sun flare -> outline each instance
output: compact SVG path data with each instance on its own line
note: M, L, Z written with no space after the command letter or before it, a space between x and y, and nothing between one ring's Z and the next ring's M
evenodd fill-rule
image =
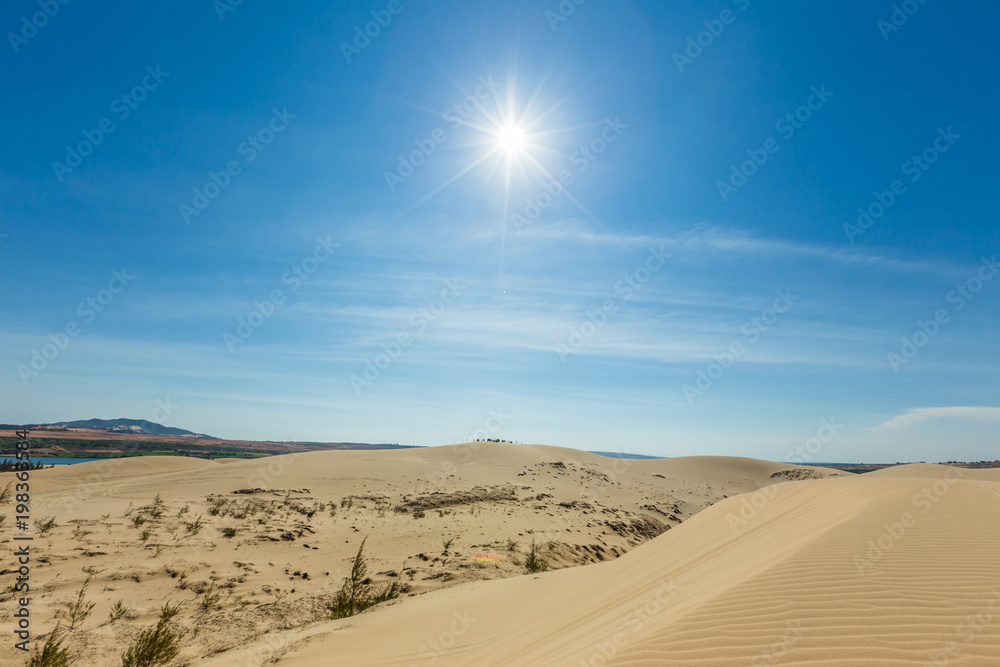
M497 142L498 146L501 150L509 155L514 155L519 153L525 149L525 136L523 131L517 125L510 125L501 128L497 135Z
M570 156L559 150L559 135L578 132L588 126L570 125L559 122L564 104L572 97L572 93L544 107L540 102L544 97L544 78L523 104L518 104L517 75L510 75L505 94L497 95L491 75L481 79L481 86L490 90L474 97L463 88L458 89L476 102L476 114L461 113L462 119L446 112L442 117L463 126L471 133L471 140L464 145L475 149L457 171L410 206L406 212L412 211L482 166L484 174L484 184L498 185L502 197L501 240L501 267L503 262L505 240L508 226L524 218L523 206L518 203L526 192L534 193L557 184L560 197L572 204L605 232L604 224L550 172L547 163L553 159L561 161L570 160Z

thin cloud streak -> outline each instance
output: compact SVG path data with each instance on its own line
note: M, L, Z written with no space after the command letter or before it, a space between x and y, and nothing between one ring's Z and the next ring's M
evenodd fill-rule
M894 429L900 429L926 422L933 419L951 418L985 422L1000 422L1000 407L975 407L955 406L953 407L919 408L910 409L902 415L898 415L878 426L872 427L871 431Z

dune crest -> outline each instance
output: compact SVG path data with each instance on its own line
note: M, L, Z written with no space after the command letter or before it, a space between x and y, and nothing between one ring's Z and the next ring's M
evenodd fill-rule
M987 482L857 477L784 485L762 504L743 531L734 532L725 519L740 510L744 497L729 498L614 562L532 577L461 586L324 629L337 631L280 661L294 667L316 664L323 652L335 651L350 665L463 664L500 665L717 665L750 664L927 665L946 656L953 665L988 665L1000 652L1000 564L995 557L1000 545L999 485ZM478 620L446 647L439 641L432 657L429 641L446 631L455 612ZM377 636L392 629L393 646L377 647ZM423 661L412 659L421 645L426 649ZM997 623L977 623L989 615Z

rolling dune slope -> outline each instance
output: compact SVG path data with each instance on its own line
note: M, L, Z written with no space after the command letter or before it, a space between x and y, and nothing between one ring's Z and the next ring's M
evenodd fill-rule
M232 654L250 646L281 653L306 629L326 626L327 609L363 540L370 575L377 584L399 583L403 608L429 593L472 582L511 578L528 587L523 563L532 542L541 547L552 571L611 562L665 532L672 531L718 501L749 492L770 493L788 480L844 476L838 472L749 459L710 457L657 460L614 459L570 449L500 443L469 443L436 448L376 451L328 451L225 463L175 457L143 457L80 464L31 472L31 524L38 534L33 544L32 589L36 632L45 633L61 620L85 583L95 613L66 640L79 667L114 665L141 628L150 626L165 601L179 602L182 610L173 623L188 630L180 658L190 664L214 655L225 665L235 664ZM0 572L0 615L13 614L15 570ZM112 604L120 601L134 613L130 619L108 623ZM0 649L0 664L19 664L9 645ZM13 480L13 473L0 474L0 489ZM11 532L0 537L0 544L13 545ZM259 654L246 666L262 665ZM553 610L564 603L552 597Z
M69 465L59 465L32 473L34 478L46 489L68 484L72 485L89 478L105 480L117 479L139 475L143 476L179 472L187 472L217 467L220 463L209 460L177 456L139 456L116 459L108 459L104 461L91 461Z
M278 664L290 667L324 664L365 665L833 665L880 666L945 664L956 665L1000 665L1000 484L986 481L864 476L786 484L725 500L614 561L545 574L457 586L344 621L321 623L296 635L294 640L312 640L305 648L290 651ZM207 661L214 666L233 662Z
M1000 468L987 468L983 469L965 468L936 464L917 463L896 466L885 468L865 474L875 477L887 477L898 478L902 477L915 478L949 478L1000 482Z

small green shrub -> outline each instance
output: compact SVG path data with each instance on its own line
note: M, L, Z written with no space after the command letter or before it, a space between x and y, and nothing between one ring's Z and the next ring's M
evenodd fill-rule
M185 524L187 532L192 535L196 535L201 529L204 525L200 514L199 516L195 521L191 522L186 522Z
M168 624L169 620L162 615L157 625L142 631L136 640L125 652L122 656L122 667L160 667L168 664L178 655L180 634L172 630Z
M217 605L221 597L221 594L215 592L214 582L205 589L199 602L202 608L207 611L211 609L212 607Z
M375 586L367 576L367 566L364 560L363 551L367 537L362 542L353 563L350 575L346 577L343 586L329 606L332 620L353 616L375 605L388 600L398 598L400 590L397 582L392 582L379 589Z
M88 603L85 599L88 584L85 582L78 593L77 599L69 605L68 613L68 617L70 621L70 630L75 629L76 625L86 620L92 613L95 603Z
M40 536L44 537L54 528L58 527L55 521L55 517L49 517L45 519L35 520L34 524L39 533Z
M529 547L529 551L525 561L525 568L528 573L533 573L542 572L548 569L548 563L541 555L541 548L537 546L535 540L533 540Z
M157 494L153 501L152 505L144 509L144 510L148 516L154 519L159 519L163 514L165 505L159 494Z
M71 664L68 649L62 648L63 637L58 623L45 642L41 649L32 654L27 665L30 667L67 667Z
M160 616L161 620L169 621L178 614L181 606L179 602L173 605L168 602L161 608Z
M133 616L132 611L124 602L123 600L118 600L112 607L109 614L109 621L113 623L118 620L131 618Z

